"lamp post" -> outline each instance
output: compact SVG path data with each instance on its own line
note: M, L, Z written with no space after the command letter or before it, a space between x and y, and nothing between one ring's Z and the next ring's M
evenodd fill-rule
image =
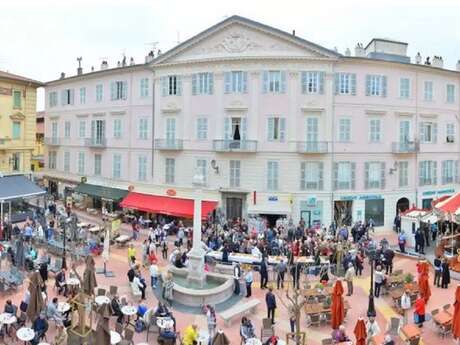
M371 277L370 284L369 297L367 315L370 319L370 317L375 317L376 315L374 300L374 264L375 252L376 250L373 245L368 250L368 255L371 268Z

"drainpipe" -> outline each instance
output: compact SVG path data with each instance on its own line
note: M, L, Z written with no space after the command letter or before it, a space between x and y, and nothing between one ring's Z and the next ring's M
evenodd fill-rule
M154 175L154 167L155 147L155 97L155 73L152 71L153 76L152 81L152 153L151 166L151 170L152 184L154 181L153 182Z
M334 205L334 179L335 147L335 91L335 63L333 63L332 68L332 95L331 118L331 146L330 165L331 163L330 171L331 175L330 176L331 204L331 225L334 221L335 212Z
M415 205L417 208L419 204L418 201L418 191L419 185L418 187L419 176L420 172L418 168L418 153L420 149L420 137L418 119L418 71L416 71L415 76L415 116L414 140L417 140L418 144L418 148L416 145L415 156L415 165L414 169L415 181Z

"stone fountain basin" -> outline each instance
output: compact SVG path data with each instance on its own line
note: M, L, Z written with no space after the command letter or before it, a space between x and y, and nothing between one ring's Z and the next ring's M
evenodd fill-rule
M210 286L208 289L206 286L203 288L195 288L188 286L184 286L184 282L187 278L188 272L187 268L178 268L174 266L169 266L167 271L173 274L174 287L173 288L173 300L187 306L196 307L202 306L207 304L214 305L220 304L232 297L234 288L234 281L232 276L218 273L210 272L206 273L206 279ZM177 277L181 280L182 285L177 283Z

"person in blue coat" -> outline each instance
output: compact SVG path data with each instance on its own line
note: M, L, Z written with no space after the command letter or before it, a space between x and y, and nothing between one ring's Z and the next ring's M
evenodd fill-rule
M275 324L274 317L275 319L275 311L277 306L276 303L276 298L274 294L273 295L273 291L272 287L269 287L268 291L265 298L267 307L267 318L272 320L272 324Z

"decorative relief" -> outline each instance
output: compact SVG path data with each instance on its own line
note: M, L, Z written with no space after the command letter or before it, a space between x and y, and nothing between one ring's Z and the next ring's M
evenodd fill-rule
M250 38L243 35L241 33L233 32L228 35L218 46L220 46L230 53L238 53L260 47L261 46L250 39Z
M180 109L177 105L176 103L170 102L172 103L168 103L165 107L162 108L162 112L165 113L176 113L180 111Z
M224 108L228 111L240 111L247 110L247 106L240 100L233 100L229 105Z
M20 112L17 112L15 113L11 115L10 114L10 119L12 120L19 121L23 121L25 119L25 115L24 114Z

